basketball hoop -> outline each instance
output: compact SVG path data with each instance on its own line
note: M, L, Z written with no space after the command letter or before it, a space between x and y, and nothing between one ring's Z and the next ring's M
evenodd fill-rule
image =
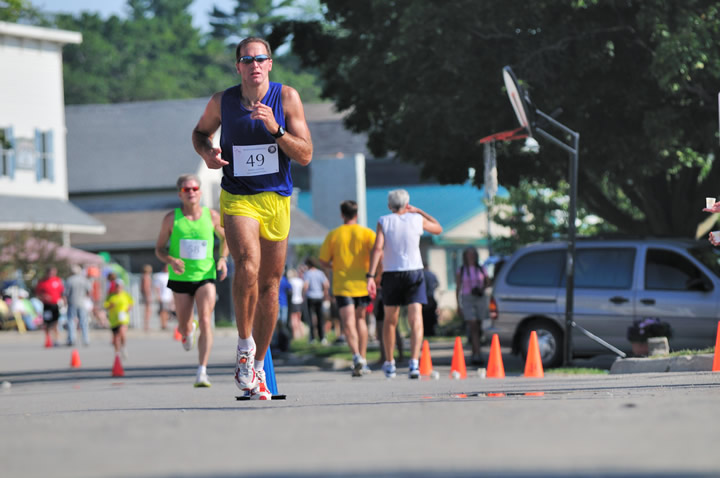
M478 144L482 144L487 143L493 141L511 141L516 140L523 139L528 137L527 130L525 127L521 127L514 130L503 131L501 132L495 133L478 140Z

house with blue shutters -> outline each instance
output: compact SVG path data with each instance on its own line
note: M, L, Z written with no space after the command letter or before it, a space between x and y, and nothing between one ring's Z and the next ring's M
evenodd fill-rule
M100 234L105 231L105 225L69 202L66 156L66 129L62 69L62 49L64 45L81 43L81 33L4 22L0 23L0 231L42 229L62 232L63 245L70 245L70 233Z

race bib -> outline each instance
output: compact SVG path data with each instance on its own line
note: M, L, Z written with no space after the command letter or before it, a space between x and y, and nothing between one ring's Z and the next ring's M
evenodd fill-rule
M186 239L180 239L180 258L185 259L192 259L199 260L207 258L207 249L208 245L206 240Z
M279 164L278 147L276 143L260 145L233 146L233 160L234 176L239 177L255 176L262 175L271 174L279 172Z
M119 311L118 318L120 322L125 322L129 320L129 316L128 312L124 311L120 312Z

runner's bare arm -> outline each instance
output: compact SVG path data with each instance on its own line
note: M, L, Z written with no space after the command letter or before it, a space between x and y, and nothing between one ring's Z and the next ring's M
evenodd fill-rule
M377 292L376 278L383 253L384 241L384 234L380 224L378 221L377 228L376 239L373 247L371 253L367 282L367 288L369 295L373 298L376 296Z
M174 221L174 211L170 211L163 219L158 237L156 242L155 253L159 260L169 265L176 273L181 274L184 272L184 263L181 259L170 257L167 245L169 241Z
M312 159L313 148L310 131L306 121L303 104L297 91L289 86L283 85L282 92L282 99L283 109L285 113L286 127L286 134L276 140L278 144L289 157L304 166L308 165ZM277 127L270 132L275 134Z
M192 142L195 150L204 160L208 168L213 169L219 169L230 163L221 159L221 148L213 146L213 139L214 135L221 123L221 100L223 92L218 92L213 95L209 101L203 114L197 124L192 133Z
M220 239L219 250L219 257L217 263L217 270L220 270L219 280L224 280L227 275L227 259L229 252L226 241L224 229L221 225L220 215L216 210L211 210L211 215L216 236Z

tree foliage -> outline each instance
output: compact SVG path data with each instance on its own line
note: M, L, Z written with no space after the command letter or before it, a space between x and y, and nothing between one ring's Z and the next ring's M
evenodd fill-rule
M233 57L229 56L222 42L204 38L200 31L192 26L192 18L187 9L193 0L128 0L129 17L125 19L113 16L104 21L98 14L83 12L78 16L58 15L55 20L58 27L83 33L83 42L78 45L69 45L64 48L64 66L65 96L67 104L89 103L108 103L132 101L189 98L207 96L236 82Z
M0 263L0 281L17 279L17 271L22 271L22 279L29 284L38 280L49 267L56 267L61 278L69 275L70 265L68 261L58 257L57 249L61 244L61 234L55 231L50 231L42 229L33 230L3 231L0 235L0 255L2 259ZM38 248L37 244L45 244Z
M509 64L527 87L536 107L546 112L563 109L557 119L580 134L579 202L624 233L693 236L705 214L701 212L703 196L720 196L720 165L714 160L718 153L717 94L720 75L720 6L709 0L670 2L663 0L550 0L529 2L518 0L457 0L453 2L417 2L410 0L324 0L325 21L285 22L277 25L273 34L280 38L293 37L293 49L307 64L321 71L324 95L349 113L345 124L354 131L368 133L370 150L378 157L392 151L400 159L422 165L423 174L448 184L466 181L468 166L482 170L482 149L476 140L492 133L513 128L517 125L504 90L501 69ZM568 154L546 142L535 156L519 154L517 145L506 145L498 160L499 181L506 186L516 186L525 181L555 187L567 178Z

